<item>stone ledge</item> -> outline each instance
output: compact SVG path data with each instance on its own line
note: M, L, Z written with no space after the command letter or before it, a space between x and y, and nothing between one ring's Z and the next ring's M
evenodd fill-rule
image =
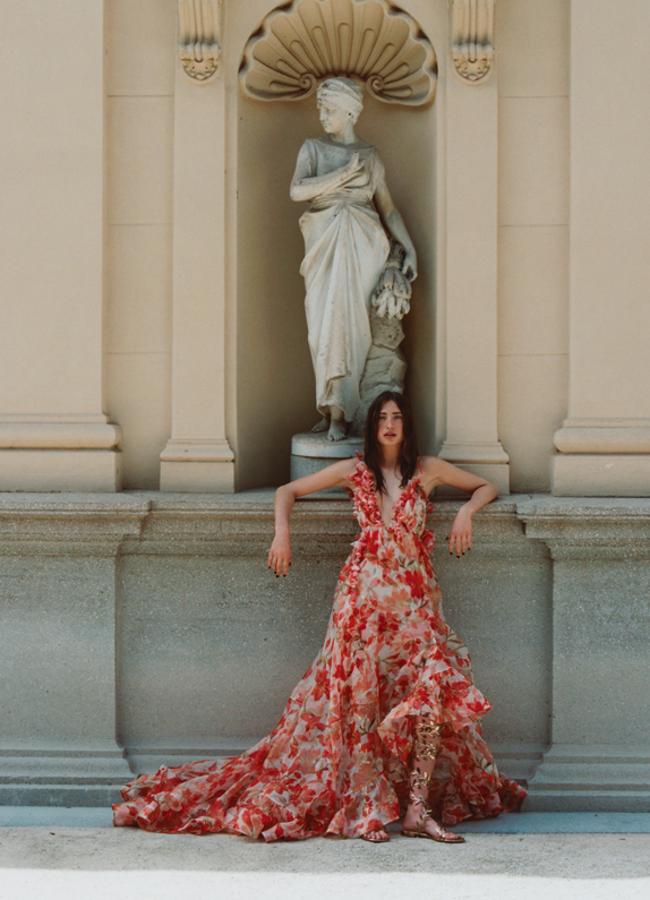
M545 543L554 559L582 558L589 559L596 553L601 557L613 559L650 559L650 498L596 498L592 497L564 498L532 495L529 500L517 503L517 517L524 523L526 536Z
M0 552L20 555L37 552L48 556L63 552L79 555L114 553L169 553L171 542L176 553L256 554L271 540L273 523L274 487L237 493L174 493L142 491L116 493L71 493L0 492ZM595 549L612 557L643 558L650 556L650 498L560 498L545 494L523 494L500 497L476 514L477 547L500 554L506 545L510 554L527 557L539 547L547 546L554 558L589 556ZM301 498L295 505L292 518L296 548L307 554L338 555L358 531L347 498ZM451 521L464 500L435 499L429 525L439 534Z

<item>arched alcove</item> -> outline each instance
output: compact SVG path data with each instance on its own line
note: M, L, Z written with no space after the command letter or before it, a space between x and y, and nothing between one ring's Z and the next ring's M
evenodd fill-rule
M440 138L437 126L437 104L433 100L438 76L431 36L446 29L446 4L404 3L401 9L384 0L353 3L349 0L298 0L280 7L258 2L256 12L232 10L229 26L241 41L240 88L236 97L236 138L231 147L236 161L234 198L236 215L236 259L231 259L234 281L236 337L235 445L238 489L280 483L288 479L291 435L308 429L316 420L313 373L308 349L304 307L304 282L298 271L304 250L298 220L305 206L289 200L289 186L299 148L306 138L322 134L313 94L321 78L332 73L330 60L322 53L311 77L295 78L303 96L265 97L264 76L268 76L271 35L280 15L309 11L299 19L304 30L318 12L325 27L334 6L343 14L365 12L367 18L354 20L368 26L370 13L375 27L374 58L380 63L388 54L379 44L382 35L401 74L402 99L397 98L385 64L381 78L370 65L356 73L353 66L342 73L366 78L366 101L356 131L365 140L376 145L385 164L389 188L417 247L419 268L410 314L404 322L406 337L403 347L408 361L407 387L417 414L423 451L435 451L437 214L438 196L436 177ZM263 59L255 78L251 75L257 50ZM291 22L275 29L286 42ZM293 49L305 59L316 55L312 47L308 52ZM401 47L395 42L396 23L404 40ZM356 42L353 34L348 42L350 59ZM404 59L410 59L414 72L406 72Z

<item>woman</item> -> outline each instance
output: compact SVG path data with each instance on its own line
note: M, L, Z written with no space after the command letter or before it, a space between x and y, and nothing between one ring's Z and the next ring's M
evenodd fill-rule
M266 562L277 577L288 575L291 564L289 517L295 498L339 484L350 490L361 531L340 574L323 646L294 689L275 728L248 751L221 764L206 759L140 776L122 788L123 803L113 804L115 825L136 825L147 830L202 833L223 831L274 840L332 835L359 837L376 842L390 839L384 827L404 814L401 834L448 842L462 842L464 838L444 828L465 819L491 816L520 807L527 791L498 772L477 721L492 706L473 684L469 653L443 618L440 592L429 557L434 535L425 528L429 492L438 484L449 484L473 493L456 515L449 536L449 551L459 558L472 548L472 515L497 495L494 485L435 457L418 457L409 411L403 395L385 391L371 404L366 425L364 458L343 459L324 469L279 487L276 493L274 538ZM440 814L435 818L428 802L436 795Z
M358 138L354 128L363 107L362 89L348 77L334 77L322 81L317 92L317 103L324 135L304 142L299 152L290 190L291 200L311 203L299 221L305 244L305 253L300 270L305 280L305 306L310 351L316 380L316 405L322 417L312 430L327 431L331 440L342 440L356 415L360 402L359 388L367 355L372 341L369 314L371 297L388 259L391 237L404 248L403 272L412 281L417 273L415 249L399 211L395 207L387 186L384 168L376 148Z

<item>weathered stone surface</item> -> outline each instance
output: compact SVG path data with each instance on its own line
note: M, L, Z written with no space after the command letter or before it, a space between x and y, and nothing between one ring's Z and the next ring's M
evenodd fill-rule
M107 803L132 770L143 771L192 758L232 756L250 746L276 723L289 693L321 646L339 570L356 532L348 501L308 499L297 502L292 519L294 562L289 578L274 578L265 562L273 531L273 490L230 494L0 494L0 590L2 597L0 800L15 803ZM483 727L503 771L531 781L531 806L546 809L640 809L648 792L646 664L648 637L650 501L513 495L495 501L474 517L474 548L461 560L448 554L445 538L460 502L446 499L435 503L431 523L438 537L433 561L443 590L445 616L470 648L476 681L494 706Z
M614 809L638 810L647 808L650 798L650 774L647 652L650 627L650 502L646 499L606 498L545 498L520 503L518 510L530 538L544 541L553 559L552 625L552 717L551 746L531 782L528 808L535 809Z

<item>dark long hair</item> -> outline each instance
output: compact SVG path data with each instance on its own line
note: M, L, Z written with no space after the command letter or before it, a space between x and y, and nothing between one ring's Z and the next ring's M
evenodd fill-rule
M380 413L384 404L391 400L395 402L401 411L403 419L403 439L398 462L402 477L400 485L404 487L414 474L417 466L418 454L417 442L410 404L406 396L398 392L387 390L379 394L372 402L368 410L365 426L364 445L364 460L373 473L377 489L380 493L385 492L384 478L380 466L380 447L377 437Z

